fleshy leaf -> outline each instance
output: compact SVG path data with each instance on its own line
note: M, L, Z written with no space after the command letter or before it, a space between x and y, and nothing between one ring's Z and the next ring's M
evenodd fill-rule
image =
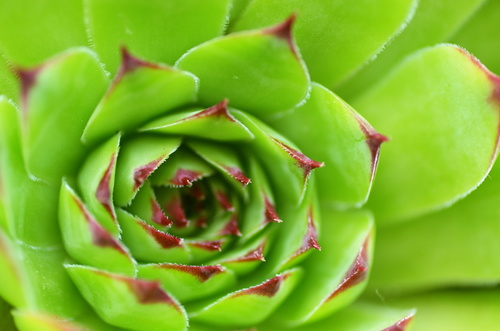
M313 1L291 0L253 0L249 5L241 17L231 29L237 31L256 28L278 23L293 13L297 14L297 22L294 28L294 35L310 72L313 80L331 88L354 72L383 48L393 35L399 32L404 26L405 22L411 18L416 4L415 0L380 0L375 2L370 0L358 0L354 6L351 2L339 0L321 0Z
M272 125L275 129L297 144L302 151L312 158L324 161L327 166L316 171L320 201L324 204L341 208L359 205L367 200L378 159L379 147L386 138L375 131L366 121L341 99L319 84L313 83L310 98L302 105L289 112L268 117L265 121Z
M72 174L81 162L86 149L80 142L80 138L86 123L106 89L108 82L104 72L93 53L86 49L81 48L68 51L37 68L19 71L22 87L22 120L24 152L28 171L36 177L50 182L59 187L61 176ZM51 153L46 152L49 145Z
M161 207L158 201L149 181L146 181L141 188L134 199L131 204L127 209L127 211L139 217L150 225L151 225L158 229L163 230L172 224L172 221L166 216Z
M219 299L212 304L197 312L190 313L190 317L195 321L221 326L232 327L245 327L252 326L263 321L284 301L295 286L301 275L301 269L292 269L276 276L258 285L237 291Z
M22 258L10 239L0 230L0 270L3 270L0 274L0 296L12 305L18 307L26 304L26 296L25 289L23 285L23 275L18 261Z
M119 59L118 50L120 46L125 45L142 57L155 61L172 64L184 53L191 48L205 41L223 35L231 1L227 0L213 0L209 2L202 0L185 0L181 2L174 0L153 0L146 2L138 2L134 0L88 0L89 25L91 36L95 48L110 72L115 73L118 67Z
M362 68L346 81L341 84L334 91L349 101L366 91L389 72L398 61L421 48L430 46L448 39L461 25L470 26L468 20L473 13L486 0L442 0L438 1L430 0L419 0L414 17L408 22L404 30L390 43L384 49L375 59ZM476 39L487 32L494 33L495 29L490 25L474 35ZM494 39L488 39L488 44L495 44L490 42ZM493 35L486 37L494 38Z
M497 202L500 198L500 163L497 162L481 186L467 197L446 209L417 218L411 221L379 228L376 242L374 267L370 287L379 289L382 295L448 286L473 286L477 284L496 284L500 276L500 262L497 256L500 246L498 235L500 231L500 207Z
M170 296L162 289L158 282L145 281L105 272L88 267L75 265L66 265L66 269L84 297L103 320L113 325L134 330L185 330L187 326L187 317L183 308Z
M143 279L158 280L166 290L182 302L185 302L206 297L228 289L236 283L236 278L233 272L219 265L214 265L192 266L166 263L162 264L141 265L138 269L138 276Z
M0 95L3 95L17 103L19 102L19 93L20 95L19 87L19 83L12 69L8 64L4 58L0 55Z
M307 95L309 88L309 76L292 41L291 32L291 26L293 18L277 26L262 30L233 34L212 40L190 50L177 62L176 66L193 73L200 79L199 99L202 105L210 106L225 98L229 99L231 106L256 114L262 114L273 113L289 109L302 101Z
M88 45L83 14L83 2L79 1L55 0L48 1L28 0L17 1L0 3L0 47L10 61L17 65L26 66L33 66L50 57L71 47Z
M62 319L57 317L35 312L27 311L14 311L13 313L16 326L21 331L29 331L33 330L42 331L84 331L89 330L81 326L76 324Z
M320 254L311 255L303 265L307 272L304 276L299 286L280 309L277 313L277 317L283 324L296 325L322 318L350 304L360 293L364 289L368 275L368 271L371 267L371 233L373 225L373 219L369 213L361 211L346 213L339 213L323 210L322 217L322 233L324 237L320 237L321 246L322 250Z
M124 142L117 162L116 179L114 190L115 193L114 198L116 204L120 206L124 206L130 203L144 182L169 156L172 153L179 147L182 139L156 136L143 135Z
M182 239L163 232L149 225L141 219L137 218L118 208L117 213L118 218L123 230L123 241L130 250L135 258L140 261L159 263L166 261L174 263L190 263L191 255L188 249L185 245Z
M197 80L192 74L163 65L147 62L135 57L123 48L122 53L122 62L120 70L106 94L100 102L85 128L82 138L84 142L92 144L107 138L120 131L130 131L143 123L175 108L189 104L196 100Z
M467 194L484 180L497 154L499 122L500 79L489 72L466 52L452 45L441 45L417 52L405 61L384 81L354 104L355 108L380 131L387 135L392 140L384 148L384 155L381 159L369 204L380 224L384 224L413 217L448 205Z
M187 111L169 115L149 123L144 127L142 127L139 131L178 135L192 136L203 139L225 141L229 141L248 140L253 138L253 135L239 122L232 116L227 107L227 99L215 105L201 111Z
M96 221L87 208L66 182L62 182L59 204L59 220L65 247L69 255L79 263L96 267L105 270L131 276L135 275L135 266L133 260L124 246L109 232Z
M78 184L82 197L88 206L90 211L96 216L98 222L116 237L119 234L113 202L113 194L115 179L115 173L116 163L119 151L120 135L117 135L108 141L100 146L94 149L86 159L78 174Z

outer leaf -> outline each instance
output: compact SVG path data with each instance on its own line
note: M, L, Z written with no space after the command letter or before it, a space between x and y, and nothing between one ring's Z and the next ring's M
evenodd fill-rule
M99 104L86 127L82 138L84 142L92 144L108 138L119 131L130 131L143 123L175 108L189 104L195 100L197 88L197 80L191 74L165 66L143 61L130 55L127 50L122 49L122 62L120 70L106 94Z
M0 47L11 62L16 65L27 66L33 66L50 57L71 47L88 45L83 15L83 5L81 1L69 0L20 0L18 1L1 1L0 6Z
M86 49L81 48L68 51L40 67L27 71L20 71L23 93L22 98L24 151L28 171L35 176L59 186L61 177L73 173L82 160L83 155L86 151L80 140L85 125L107 87L107 80L105 74L93 53ZM46 152L49 145L51 153Z
M4 58L0 55L0 95L3 95L16 102L20 101L19 100L19 84L12 70Z
M377 165L380 143L385 140L385 137L377 133L366 121L341 99L321 85L314 83L312 87L311 95L306 103L288 112L267 118L266 122L270 123L272 127L297 144L299 148L311 158L324 161L327 166L316 171L320 201L326 205L344 208L359 205L366 201L370 190L373 176Z
M406 223L381 228L376 242L374 270L369 287L379 289L382 294L420 290L445 286L473 286L477 284L496 284L500 278L500 264L497 253L500 249L498 234L500 230L500 207L498 203L500 196L500 164L496 163L489 176L481 186L464 199L447 209L421 217Z
M238 291L228 295L216 301L199 312L189 314L193 320L216 325L218 326L245 327L252 326L266 319L286 298L291 291L295 286L301 273L301 269L292 269L266 281L262 284Z
M498 1L488 0L468 22L451 38L451 42L456 43L464 47L473 54L479 58L489 69L500 75L500 60L498 54L500 54L500 46L498 42L494 42L497 38L497 33L500 29L500 21L497 19L500 14L500 4Z
M297 24L294 30L298 45L304 57L313 80L331 88L347 77L381 50L394 34L398 33L407 21L412 17L416 2L412 0L358 0L354 6L350 1L336 0L313 0L309 1L295 0L253 0L249 5L244 13L234 26L233 30L237 31L261 27L280 22L293 13L297 13Z
M160 287L158 283L129 278L87 267L75 265L67 265L66 267L71 277L85 298L99 315L107 322L113 325L132 330L185 330L187 326L187 317L183 308Z
M444 330L465 331L473 330L496 331L500 322L498 312L500 308L500 302L498 299L500 293L499 289L487 288L485 289L463 289L447 290L405 297L398 299L388 300L390 305L402 307L417 307L417 312L412 331L440 331Z
M23 311L14 311L14 317L17 328L21 331L28 331L32 330L43 331L87 331L83 327L56 317L46 315L38 313Z
M4 301L0 299L0 329L4 331L16 331L16 330L11 313L11 306L9 305Z
M417 53L404 62L382 83L355 103L355 107L376 127L390 137L391 141L384 150L369 205L382 224L404 219L443 207L466 195L480 183L489 171L497 153L500 91L500 79L489 72L476 60L459 48L449 45L440 45Z
M177 62L176 66L193 73L200 78L199 98L202 105L210 106L225 98L229 99L231 106L240 109L244 109L250 113L261 114L273 113L285 110L296 105L306 97L309 87L309 76L291 39L291 30L292 19L278 26L267 29L234 34L212 40L190 50Z
M330 314L350 304L360 293L365 287L369 269L371 269L371 235L373 220L370 214L366 212L356 212L343 214L322 211L322 226L320 239L322 250L320 254L311 255L303 265L306 272L299 286L280 309L277 315L282 324L299 325L307 321L312 321Z
M448 39L461 25L470 26L467 21L470 17L486 0L442 0L438 1L430 0L419 0L414 17L407 23L407 27L371 62L364 67L352 77L335 89L335 91L348 100L361 95L387 74L396 63L409 54L416 51L421 48L430 46ZM478 36L487 31L494 33L495 29L489 27L476 35ZM495 39L486 39L490 41Z
M1 297L7 301L12 305L17 307L25 305L27 296L25 292L27 290L23 286L24 277L19 262L21 260L21 256L11 240L0 230L0 270L3 270L0 274L0 291ZM0 300L0 305L2 305L3 300Z
M91 37L95 48L110 72L115 73L118 67L119 57L118 50L120 46L125 45L140 56L155 61L172 64L184 53L191 48L205 41L219 36L223 33L231 2L227 0L213 0L209 2L202 0L185 0L181 1L173 0L155 0L146 2L134 0L87 0Z

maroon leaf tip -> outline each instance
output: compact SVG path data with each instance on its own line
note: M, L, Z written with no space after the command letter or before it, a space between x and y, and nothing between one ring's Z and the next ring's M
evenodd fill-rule
M283 22L277 25L264 30L264 33L270 34L275 36L286 41L289 45L295 56L297 56L297 53L295 45L293 41L292 33L292 29L295 21L296 21L297 15L293 13Z
M202 282L206 282L207 281L214 276L225 271L225 268L219 265L197 266L192 266L172 264L169 264L161 267L165 268L172 269L191 274L196 277Z
M265 262L266 261L263 255L263 249L264 251L265 242L255 249L250 251L246 254L244 256L225 262L247 262L256 261L261 260L259 261Z
M73 196L73 200L83 215L89 226L90 233L92 238L92 241L96 246L113 248L121 253L126 255L125 251L115 238L100 225L89 213L86 209L81 201L77 198Z
M324 163L315 161L311 159L302 153L290 147L277 139L273 138L274 141L296 161L298 166L304 171L304 178L307 179L311 171L317 168L324 166Z
M214 241L209 241L195 242L191 242L190 245L209 251L219 251L219 252L223 249L221 248L222 244L222 241L220 240L216 240Z
M413 319L414 315L413 314L409 316L408 316L401 320L400 320L393 325L389 327L382 330L383 331L405 331Z
M318 242L317 239L318 236L316 227L315 226L313 217L312 210L310 210L308 216L307 231L304 237L302 246L297 250L293 257L299 256L300 255L311 249L314 249L321 250L321 247Z
M194 181L199 180L202 176L202 174L198 172L186 169L178 169L173 177L169 182L174 185L177 186L191 186Z
M230 220L226 226L224 227L220 233L221 236L229 235L240 236L242 235L239 228L238 223L238 218L237 213L233 214Z
M116 216L111 200L110 183L113 171L115 166L116 160L116 153L114 153L111 158L109 164L100 180L95 193L97 199L109 214L113 220L116 220Z
M232 212L236 209L234 207L229 200L228 195L221 191L217 191L215 194L217 200L220 206L226 211Z
M183 208L181 200L178 196L174 196L171 201L167 203L165 209L169 215L170 215L175 226L179 228L184 228L188 226L190 222L189 221L186 216Z
M134 186L133 189L134 191L139 189L152 172L154 172L163 160L165 156L163 154L163 156L144 165L136 168L133 173Z
M342 281L333 292L328 299L329 300L348 289L360 283L366 279L368 272L367 247L369 239L367 238L361 248L354 262L349 269L345 275Z
M389 141L389 138L379 133L363 118L359 114L355 113L355 117L358 122L361 129L365 135L366 139L366 144L367 144L371 154L371 160L372 164L371 168L372 172L372 177L373 177L378 161L379 151L380 153L380 147L383 142Z
M22 109L26 111L28 106L28 96L30 91L33 87L37 81L37 77L41 70L41 67L35 67L37 68L28 69L16 68L15 73L19 79L21 87L21 97Z
M126 46L122 46L120 49L121 55L121 66L117 77L121 77L127 73L133 71L138 68L141 67L159 68L162 66L149 62L145 61L136 57L130 53Z
M224 168L228 173L229 175L238 181L244 186L249 185L247 184L251 183L251 179L246 176L239 168L235 167L224 167Z
M184 120L200 118L205 117L223 117L233 122L237 121L229 114L228 109L228 101L229 100L225 99L224 100L217 104L213 106L201 111L194 115L190 116Z
M259 285L243 290L234 294L235 297L245 295L256 295L270 297L274 297L279 290L283 281L290 275L288 274L283 275L279 275L272 278Z
M148 234L152 236L159 245L165 249L169 249L183 246L183 241L182 239L163 232L156 229L138 220L139 223Z
M172 223L168 218L162 211L160 206L156 200L156 199L152 198L150 199L151 211L151 220L156 223L162 226L171 226Z
M272 222L281 223L282 221L277 214L277 213L273 204L267 197L264 197L265 207L265 213L264 211L265 217L265 222L266 224Z
M159 282L153 281L147 281L138 279L124 278L125 281L140 303L144 304L165 303L174 307L180 312L180 309L170 296L168 296L165 292L160 286Z

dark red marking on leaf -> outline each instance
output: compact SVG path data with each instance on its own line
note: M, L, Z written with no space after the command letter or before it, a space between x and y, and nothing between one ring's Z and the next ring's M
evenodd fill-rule
M113 236L102 227L89 213L86 209L81 201L73 195L73 200L83 215L89 226L90 233L92 237L92 241L96 246L103 247L109 247L115 249L126 256L127 254L122 247Z
M282 283L290 274L286 274L284 275L279 275L272 278L261 284L241 291L234 294L233 297L236 297L246 295L257 295L261 296L272 297L276 295L280 288Z
M125 46L122 46L120 50L121 52L121 65L118 73L117 78L121 78L127 73L131 72L138 68L142 67L146 67L156 69L167 69L168 67L146 61L132 55Z
M148 224L142 222L138 222L148 234L152 236L159 245L166 249L169 249L183 246L183 241L182 239L163 232L158 230L153 227L148 225Z
M189 190L189 194L197 200L200 201L204 200L206 196L203 188L199 183L194 183Z
M174 307L177 311L181 312L180 308L175 302L160 286L159 282L155 281L147 281L139 279L127 278L123 277L123 279L134 294L140 303L145 304L165 303Z
M172 223L168 218L163 212L160 206L156 200L156 199L152 198L150 199L151 211L151 220L156 223L162 226L171 226Z
M349 269L345 275L342 281L329 297L327 300L331 299L337 295L358 284L365 280L368 274L368 259L367 254L369 238L367 238L361 247L359 252L354 262Z
M281 223L282 221L277 214L277 213L273 204L269 199L268 197L264 196L265 208L265 219L264 223L266 224L272 222Z
M381 144L389 140L389 138L379 133L362 117L358 113L353 112L354 115L358 123L366 138L366 144L367 144L371 154L371 176L373 180L373 178L378 161L380 149Z
M109 164L100 180L95 193L97 199L105 209L112 218L114 220L116 220L116 216L111 200L110 183L113 171L115 166L116 160L116 153L113 153Z
M315 161L311 159L302 153L292 148L280 141L274 138L272 138L275 142L295 160L297 164L304 172L304 178L307 179L311 171L317 168L324 166L324 163Z
M177 186L191 186L193 182L202 178L202 174L198 172L190 170L184 169L178 169L174 176L169 182L174 185Z
M293 40L292 31L293 25L297 17L295 13L288 17L285 21L277 25L264 30L264 33L273 35L287 42L294 55L298 58L298 53L295 44Z
M202 282L206 282L207 281L214 276L225 271L225 268L219 265L197 266L192 266L173 264L167 264L160 267L163 268L172 269L191 274L196 277Z
M242 235L238 225L238 216L235 212L235 214L233 214L230 220L226 226L224 227L220 233L221 236L229 235L240 236Z
M21 89L21 105L24 112L26 112L28 108L28 96L31 90L35 84L37 80L38 75L41 71L42 67L37 67L30 69L26 69L18 68L14 71L18 77L20 81Z
M413 314L409 316L408 316L403 319L398 321L398 322L391 326L382 330L383 331L405 331L413 319L414 315Z
M229 100L225 99L224 100L217 104L213 106L199 112L182 120L183 121L192 119L196 119L206 117L222 117L227 119L230 121L235 122L236 120L229 114L228 109L228 101Z
M229 175L238 181L244 186L249 185L247 184L251 183L251 179L246 176L239 168L235 167L226 167L224 166L225 171L227 171Z
M229 260L224 261L227 262L247 262L256 261L261 260L259 261L265 262L266 261L263 255L263 251L265 246L265 243L264 243L260 245L255 249L248 252L248 253L241 257Z
M156 169L164 159L166 155L162 155L161 157L135 169L134 170L133 177L134 181L134 185L133 189L134 191L139 189L152 172L154 172Z
M220 252L222 250L221 245L222 247L222 242L221 240L218 240L214 241L209 241L195 242L191 242L190 245L206 250L211 251L218 251Z
M297 250L293 257L296 257L302 254L311 249L314 249L321 250L321 248L317 240L317 236L318 236L316 228L314 222L312 211L312 209L310 209L308 216L307 232L306 233L304 237L302 246Z
M226 193L222 191L219 190L215 192L216 199L220 206L226 211L232 212L236 209L234 207L229 200L229 199Z
M165 209L170 216L172 220L174 225L179 228L183 228L188 226L189 225L189 221L186 217L182 204L181 200L178 196L174 196L166 205Z
M196 224L195 222L196 227L202 228L206 228L207 227L207 223L208 219L207 216L203 216L205 215L201 216L197 219Z

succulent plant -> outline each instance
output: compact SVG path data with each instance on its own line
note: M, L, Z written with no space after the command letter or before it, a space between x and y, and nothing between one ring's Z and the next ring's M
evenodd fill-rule
M240 329L372 331L421 330L493 330L496 324L497 290L489 288L499 280L496 198L498 194L495 161L498 152L500 80L464 48L438 42L452 42L470 48L498 72L500 43L493 44L500 7L498 1L396 0L325 1L273 0L153 0L146 2L131 0L0 1L0 218L0 329L5 330L236 330ZM479 305L484 316L470 314ZM380 147L386 140L378 166ZM412 319L417 306L420 317Z

